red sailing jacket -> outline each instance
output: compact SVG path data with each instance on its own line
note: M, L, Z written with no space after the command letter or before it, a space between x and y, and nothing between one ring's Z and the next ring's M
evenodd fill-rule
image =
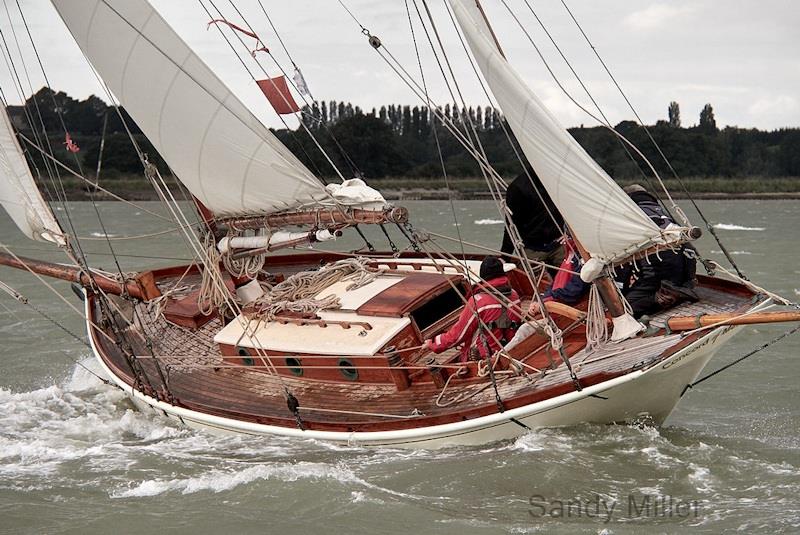
M472 347L476 347L481 357L487 357L487 346L492 353L500 349L500 345L495 340L511 340L516 329L496 327L492 329L493 336L486 333L478 318L487 326L491 327L493 322L499 320L505 308L509 320L516 323L521 321L520 306L520 298L516 291L512 290L507 296L509 304L504 304L493 294L487 292L479 286L467 299L467 303L458 320L447 332L437 335L431 342L430 347L435 353L440 353L458 344L463 344L461 351L461 362L467 361ZM510 286L507 276L503 276L486 281L486 284L498 289Z

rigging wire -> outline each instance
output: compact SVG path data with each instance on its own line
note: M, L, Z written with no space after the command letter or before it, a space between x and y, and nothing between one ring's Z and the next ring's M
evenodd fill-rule
M545 210L556 228L560 228L563 236L564 232L562 226L553 213L550 207L550 203L546 201L543 194L531 175L528 165L526 165L522 155L519 150L504 120L500 120L500 125L509 144L523 170L523 171ZM486 97L493 109L497 109L494 103L490 93L480 74L477 66L470 53L456 22L453 14L448 5L445 6L449 16L467 58L478 81Z
M603 127L629 146L648 166L650 170L658 181L671 204L673 209L678 215L684 225L690 226L688 219L678 205L674 201L659 174L647 157L626 137L593 113L580 103L564 86L553 70L527 29L517 15L509 7L509 12L528 40L558 87L573 104Z
M432 108L433 103L429 97L424 95L424 91L386 46L361 25L348 9L347 11L362 29L362 33L369 37L370 44L395 72L429 108L467 149L480 165L481 170L500 211L504 216L508 224L509 232L515 233L514 246L522 260L523 269L531 280L536 280L530 265L519 251L521 242L516 228L510 220L508 211L504 206L502 198L498 199L498 194L503 195L499 188L506 185L502 179L488 162L476 130L469 114L467 114L465 128L467 135L463 137L459 135L461 131L448 119L443 117L440 110ZM426 1L422 0L446 63L453 79L453 83L462 102L463 108L467 108L460 89L451 67ZM540 308L545 319L552 328L554 347L558 346L559 353L563 351L560 344L555 343L555 339L560 331L553 321L545 307L540 302ZM562 359L572 378L576 389L580 390L581 386L568 359L562 354ZM446 74L440 62L440 67L443 77L447 80ZM541 302L541 297L538 292L534 292L536 298ZM473 138L477 143L477 147L472 143ZM347 9L343 2L339 0L340 4ZM455 101L455 96L451 91L451 95ZM470 136L470 130L475 137ZM385 57L382 50L386 52Z
M686 385L681 393L681 397L690 389L694 388L697 385L736 365L750 357L766 349L778 342L800 331L800 325L795 327L782 333L781 334L742 356L695 381Z
M212 263L199 240L199 237L187 231L191 226L175 198L157 168L148 161L147 157L141 150L119 109L119 104L114 105L145 169L145 174L154 186L172 215L182 228L187 243L203 265L204 273L208 273L211 277L212 282L218 289L229 307L240 316L241 311L237 304L230 295L219 272L219 266ZM200 84L178 64L174 61L121 14L111 6L104 2L107 7L136 33L175 65L180 70L200 87L206 89ZM270 358L253 333L248 333L248 325L244 325L244 330L254 345L257 353L261 360L272 365ZM95 75L112 102L116 101L107 86L95 71ZM284 384L284 393L289 403L292 399L288 389ZM283 379L274 369L272 373L277 376L279 382L283 384ZM226 104L218 100L219 105L228 109ZM209 222L205 222L206 230L210 232ZM237 118L241 121L239 116L230 112Z
M41 135L44 139L42 145L47 144L49 154L53 153L52 146L48 137L36 95L32 94L30 99L33 103L40 123L36 126L28 109L27 102L24 96L25 90L12 56L11 51L2 29L0 29L0 38L3 44L3 55L15 84L15 88L23 105L28 123L35 138L39 140ZM74 234L76 233L70 214L69 207L66 201L66 195L57 169L51 169L49 162L45 160L44 163L55 194L55 196L48 190L51 200L55 199L62 207L67 222L68 230ZM33 85L29 82L29 90L33 94ZM4 95L4 105L7 103ZM72 244L66 244L67 249ZM41 134L39 128L41 126Z
M529 0L523 0L533 16L572 73L607 125L612 126L608 118L577 72L534 9ZM615 139L626 154L630 161L634 163L641 176L646 182L650 191L655 193L659 202L669 215L674 219L673 215L670 211L668 206L662 199L657 188L652 185L650 178L625 143L615 136ZM506 0L501 0L508 11L511 12Z
M537 280L531 265L526 255L518 229L510 217L510 213L505 203L504 197L500 189L492 189L498 185L487 180L487 182L498 210L504 217L507 229L516 253L521 260L522 267L531 281ZM464 108L466 107L462 92L453 72L450 61L447 55L426 0L421 0L427 14L429 22L433 30L445 61ZM552 326L553 331L557 332L558 328L541 300L539 293L535 291L535 296L542 314L547 324ZM467 121L479 145L483 157L488 160L471 118L467 113ZM579 390L580 388L576 376L563 352L562 347L558 349ZM451 22L458 34L458 26L452 14L448 8ZM465 44L462 39L462 45L466 54L469 57Z
M717 234L715 228L709 221L694 199L684 182L678 174L654 138L650 131L625 93L607 65L567 4L565 0L561 0L562 4L598 60L631 110L646 133L649 139L654 146L674 177L678 182L720 248L728 261L742 279L748 280L746 276L740 269Z
M448 191L448 197L450 208L454 223L463 261L466 262L466 255L460 229L460 224L455 207L453 196L453 191L450 185L449 177L441 145L435 120L430 122L436 146L443 177ZM430 98L415 31L408 3L408 0L405 0L405 6L407 15L416 57L420 73L423 91L428 101L427 105L430 107ZM414 5L421 22L422 18L416 0L414 0ZM425 27L425 31L430 44L430 38Z
M27 306L46 320L51 323L71 337L85 346L91 349L91 345L83 338L73 332L61 323L46 313L40 308L32 303L29 299L10 286L6 283L0 281L0 289L9 295L17 301ZM59 347L56 350L68 358L71 362L80 367L106 385L114 387L121 390L121 387L98 374L85 365L82 361L75 358ZM17 312L10 308L0 301L0 305L22 325L28 323Z
M83 181L87 184L108 195L118 201L129 205L135 208L165 221L174 222L173 220L150 210L140 205L126 199L97 184L93 184L90 180L67 166L48 153L40 146L22 133L17 133L18 137L24 141L33 148L40 152L42 156L47 159L52 160L54 164L60 167L75 177Z
M16 0L21 19L24 25L33 50L37 58L43 76L51 97L58 118L63 131L65 135L69 135L63 115L61 107L57 105L54 93L45 69L39 54L38 49L30 31L26 18L18 0ZM105 236L109 234L106 229L105 225L96 202L94 192L91 187L87 187L87 191L97 219L102 231ZM114 254L115 252L113 246L110 241L106 241L110 251L112 253L114 262L120 275L124 279L124 273L118 260ZM78 157L76 152L70 151L75 161L79 173L83 175L82 165ZM83 261L84 267L88 269L88 264L82 251L80 244L80 240L76 238L75 241ZM16 34L13 30L13 25L7 3L7 0L4 0L4 4L16 41ZM20 55L22 56L22 51L17 40ZM73 227L73 236L77 237L77 233Z
M317 138L311 131L302 119L298 118L299 123L329 164L334 170L341 180L345 181L344 176L324 149ZM226 35L221 27L217 26L217 29L221 35L254 82L257 83L257 79L253 73L236 51L234 46ZM257 57L254 57L255 62L276 90L275 83L261 64ZM288 83L295 85L283 68L271 54L270 54L277 67L280 69ZM222 12L216 5L213 0L207 0L221 18L225 18ZM237 31L231 31L244 48L248 47ZM214 18L202 0L198 1L210 18ZM283 118L281 114L276 114L287 130L291 130ZM287 106L290 104L282 92L278 91ZM252 29L245 19L245 23L252 32ZM234 4L234 9L238 10Z
M334 134L321 112L317 118L323 126L331 139L355 176L359 177L364 175ZM296 70L302 76L302 72L289 52L281 36L263 4L261 0L257 1L265 17L277 38L286 55ZM293 80L291 80L293 87L308 106L308 102ZM311 97L313 104L317 102L309 90L309 97ZM309 110L311 110L313 116L313 107L309 106ZM271 50L267 52L272 56ZM246 20L244 21L250 26ZM277 62L273 56L273 60Z

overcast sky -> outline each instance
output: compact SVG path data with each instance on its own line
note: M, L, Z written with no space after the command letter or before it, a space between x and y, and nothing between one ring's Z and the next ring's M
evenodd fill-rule
M792 0L709 0L661 1L639 0L565 0L646 122L666 118L668 102L679 101L684 126L695 124L703 104L712 102L718 124L771 129L800 124L800 4ZM350 101L368 110L387 103L421 104L367 43L357 26L336 0L262 0L316 99ZM200 2L210 7L210 0L153 0L156 7L190 45L268 126L281 126L278 119L218 31L205 29L209 19ZM47 0L20 0L53 87L81 99L93 93L103 95L84 58ZM528 0L614 124L633 117L559 0ZM529 41L504 8L501 0L482 0L508 58L566 126L595 124L557 88ZM403 0L344 0L357 18L384 42L390 51L412 72L419 73ZM468 103L487 104L440 0L428 0ZM565 86L583 104L588 100L522 0L506 0L522 21ZM256 0L238 0L236 4L283 65L290 65ZM443 103L449 100L410 1L432 98ZM1 67L0 82L10 102L18 101L8 71ZM42 75L34 69L35 59L28 53L26 59L35 87L43 86ZM19 39L25 37L14 2L7 2ZM226 0L213 1L232 22L241 23ZM0 26L10 41L9 18L0 9ZM266 55L258 55L270 74L280 72ZM245 50L237 50L254 70L258 68ZM290 127L297 121L289 116Z

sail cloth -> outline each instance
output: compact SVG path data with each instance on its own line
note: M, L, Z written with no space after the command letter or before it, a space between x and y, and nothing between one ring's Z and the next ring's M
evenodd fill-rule
M476 0L450 0L457 19L477 63L529 162L535 170L557 207L581 244L595 258L604 263L620 259L645 246L664 243L667 238L660 230L583 149L542 103L499 51Z
M49 206L44 200L35 183L29 167L15 134L5 106L0 104L0 166L0 202L22 232L28 237L34 240L47 241L61 245L64 244L63 232L55 218Z
M282 75L277 77L257 81L258 85L277 114L289 114L298 112L300 109L289 90L285 77Z
M146 0L51 0L81 49L113 93L187 188L218 217L264 214L330 199L322 184L241 102L177 34Z

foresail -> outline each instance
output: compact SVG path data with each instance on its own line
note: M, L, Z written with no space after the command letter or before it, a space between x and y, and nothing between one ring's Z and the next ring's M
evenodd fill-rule
M211 70L188 46L146 0L51 0L83 52L112 92L192 194L219 217L270 213L330 199L322 184L241 102Z
M541 102L498 50L488 26L475 0L450 0L457 19L478 65L528 160L535 170L557 207L584 248L600 261L607 262L621 258L642 247L665 242L661 231L582 148Z
M15 134L5 106L0 104L2 120L0 122L0 202L22 232L31 239L55 243L60 245L64 243L63 233L49 206L42 197L37 187Z

